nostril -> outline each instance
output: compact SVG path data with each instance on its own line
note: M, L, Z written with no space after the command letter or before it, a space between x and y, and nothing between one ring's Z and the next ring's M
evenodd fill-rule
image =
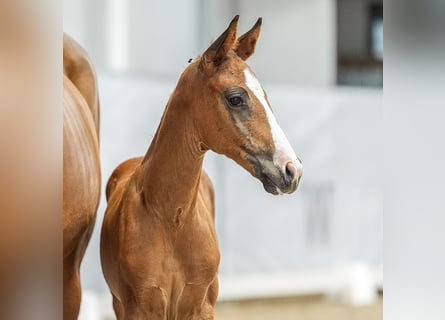
M285 170L286 178L292 181L294 178L296 174L296 169L292 162L288 162L286 165Z
M286 165L286 171L285 169L286 173L286 176L292 176L292 174L288 167Z

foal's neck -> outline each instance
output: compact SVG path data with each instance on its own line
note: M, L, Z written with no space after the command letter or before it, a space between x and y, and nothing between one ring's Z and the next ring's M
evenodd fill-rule
M157 213L160 219L175 220L179 214L189 211L194 207L199 186L204 156L204 151L200 150L200 141L198 131L194 124L191 106L178 95L174 93L168 103L154 138L142 162L138 187L143 194L145 204L151 212Z

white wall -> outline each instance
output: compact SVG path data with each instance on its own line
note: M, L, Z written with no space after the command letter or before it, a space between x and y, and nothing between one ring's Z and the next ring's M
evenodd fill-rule
M176 1L170 0L159 1L151 0L137 0L130 3L129 8L129 71L135 73L145 72L152 75L177 77L187 63L187 60L197 54L198 32L197 0Z
M90 3L85 0L65 0L64 29L70 33L87 49L96 65L100 69L176 79L185 66L188 59L202 53L210 44L226 27L235 14L240 14L240 33L247 31L254 23L258 17L263 16L263 28L256 55L250 60L262 81L297 84L309 86L329 86L335 84L336 72L336 6L334 0L278 0L274 1L260 0L219 1L213 0L132 0L100 0Z
M247 29L257 16L264 16L264 23L256 57L254 62L258 75L269 81L315 86L326 86L335 84L336 60L336 52L335 3L331 0L284 0L272 1L242 0L240 4L240 11L243 17L241 29Z
M255 22L258 17L263 17L263 26L255 55L250 61L259 77L264 81L282 83L289 83L310 86L329 86L335 84L336 72L336 6L334 0L278 0L274 1L262 0L217 1L212 0L208 6L207 15L212 17L209 29L214 33L213 40L226 28L229 21L236 14L240 14L240 34L248 30ZM207 32L205 36L210 40Z
M167 0L162 1L158 0L99 0L95 1L81 0L65 0L64 7L64 30L73 36L89 53L98 69L114 72L121 72L166 77L177 77L184 68L189 58L197 55L198 37L198 0L185 0L181 1Z
M65 0L63 7L63 28L65 32L69 32L70 35L76 39L79 43L86 44L86 17L85 13L86 9L86 0Z

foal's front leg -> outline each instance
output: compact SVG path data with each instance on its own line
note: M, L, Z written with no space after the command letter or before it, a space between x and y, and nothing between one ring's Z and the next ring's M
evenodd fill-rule
M189 284L183 289L180 299L178 302L177 315L178 320L214 320L214 309L216 302L218 290L218 280L216 276L214 280L209 286Z
M142 290L131 303L124 307L124 311L125 315L124 319L117 319L120 320L167 320L167 298L166 294L164 290L158 286L149 286L151 287Z

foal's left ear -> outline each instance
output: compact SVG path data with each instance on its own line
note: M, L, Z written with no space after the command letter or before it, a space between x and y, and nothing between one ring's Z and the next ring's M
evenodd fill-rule
M228 27L214 42L203 54L201 60L201 65L205 66L209 63L214 63L212 64L218 65L226 58L229 51L233 48L236 43L236 36L238 24L239 15L236 15L232 20Z
M243 35L238 39L238 45L235 51L241 59L246 60L254 53L257 41L261 30L262 18L260 17L252 28Z

